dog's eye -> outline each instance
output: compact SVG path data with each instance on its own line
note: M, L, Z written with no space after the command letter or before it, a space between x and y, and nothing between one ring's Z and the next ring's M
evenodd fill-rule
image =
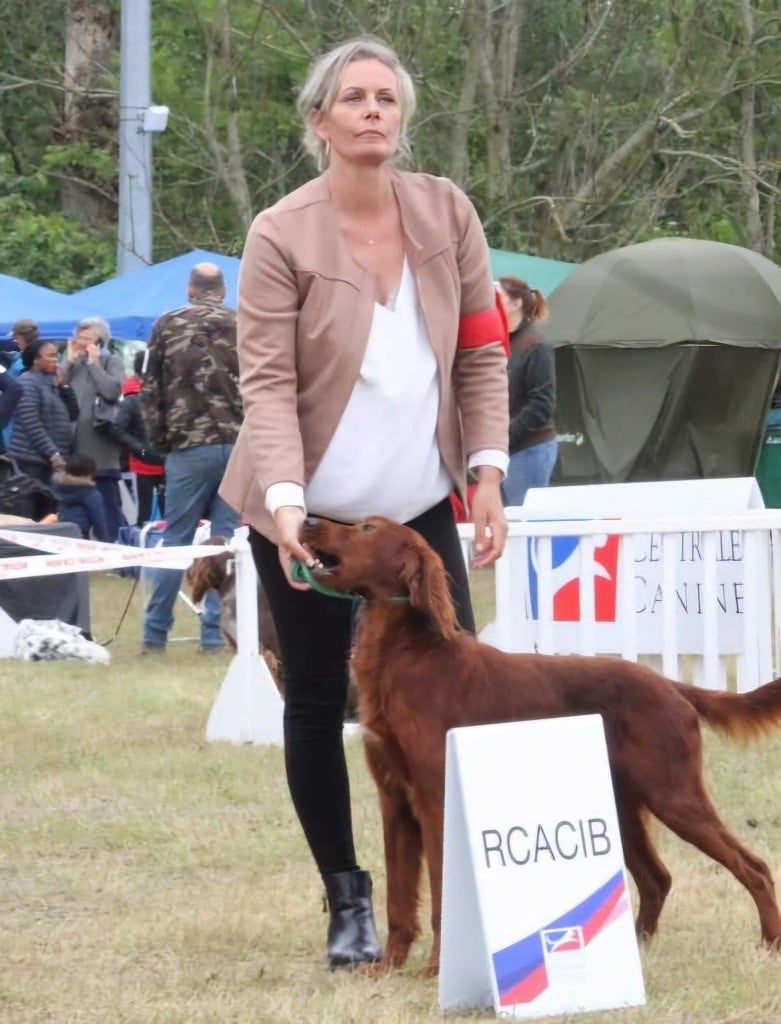
M361 530L364 532L369 532L375 530L375 525L369 522L365 522L361 524Z

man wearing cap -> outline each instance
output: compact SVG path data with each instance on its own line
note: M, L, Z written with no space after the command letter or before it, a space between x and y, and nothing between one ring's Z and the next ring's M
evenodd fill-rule
M212 535L231 536L239 524L238 516L217 493L242 421L242 407L238 387L239 375L236 345L236 313L223 305L226 292L222 271L214 263L200 263L192 268L188 288L189 305L162 315L152 329L140 400L149 445L165 454L166 494L164 546L190 545L201 518L210 520ZM182 578L180 570L153 570L154 589L145 612L143 631L143 653L164 650L173 620L173 609ZM201 647L206 653L223 649L220 627L220 602L216 591L208 592L201 617Z
M32 319L20 319L15 322L12 329L13 340L18 350L8 369L12 376L17 377L23 372L24 368L22 360L22 353L27 345L39 339L39 330L37 324Z

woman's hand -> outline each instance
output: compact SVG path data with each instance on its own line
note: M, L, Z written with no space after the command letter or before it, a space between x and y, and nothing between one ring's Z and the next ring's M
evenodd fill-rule
M313 555L299 540L300 530L305 517L305 511L300 506L280 506L273 515L278 534L278 546L280 563L290 586L298 590L310 590L309 584L296 582L292 579L291 570L291 562L295 559L302 561L311 568L317 563Z
M500 487L502 475L498 468L491 466L480 466L478 470L478 485L472 499L471 510L475 531L475 555L472 563L474 568L485 568L494 563L503 553L508 530L507 522L502 503Z

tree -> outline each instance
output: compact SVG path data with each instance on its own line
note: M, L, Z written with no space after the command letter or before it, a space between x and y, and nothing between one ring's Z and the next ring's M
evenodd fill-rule
M117 12L104 0L68 0L65 19L65 39L62 76L63 84L62 116L54 134L60 141L58 159L51 155L49 172L60 176L62 213L76 217L89 226L113 222L116 211L116 186L113 175L102 158L107 152L112 158L112 165L116 158L118 118L116 91L111 82L111 70L116 49L118 23ZM93 149L97 151L97 160L92 155Z
M772 0L443 0L154 0L152 95L172 109L168 131L155 140L155 260L197 246L238 253L252 215L311 177L315 169L302 151L295 97L314 56L350 36L373 32L394 45L415 81L420 109L412 127L413 167L454 178L473 196L492 245L577 261L619 245L673 232L744 244L770 256L779 242L776 218L781 150L781 14ZM0 270L38 275L34 280L85 283L104 272L115 242L118 0L41 0L33 6L0 0L6 30L0 44L0 191L5 230L0 239ZM46 249L56 239L57 259Z

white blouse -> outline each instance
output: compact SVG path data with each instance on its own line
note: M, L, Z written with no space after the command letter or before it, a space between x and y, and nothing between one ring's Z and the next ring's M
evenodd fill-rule
M346 522L358 522L368 515L381 515L405 523L442 500L453 489L453 482L441 459L436 438L440 391L436 360L419 306L415 279L405 257L399 289L386 307L376 302L364 358L348 404L319 466L306 488L291 482L276 482L267 489L265 504L272 516L282 505L300 506L310 513ZM503 451L488 450L471 453L468 466L495 465L506 474L508 458Z
M440 391L436 360L419 307L415 280L405 257L399 290L387 307L375 302L371 329L359 375L341 419L320 464L305 490L306 507L312 514L354 523L374 513L405 523L439 502L452 490L453 482L441 459L436 438Z

